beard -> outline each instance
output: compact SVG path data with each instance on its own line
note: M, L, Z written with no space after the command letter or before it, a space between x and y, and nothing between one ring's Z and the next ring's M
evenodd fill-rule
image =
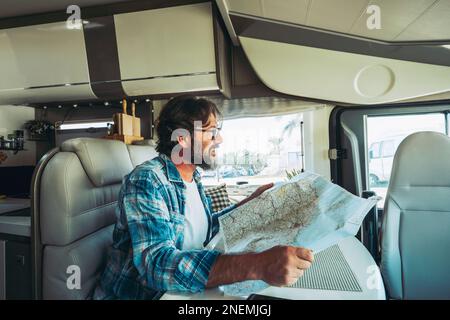
M204 170L214 170L216 169L218 165L216 159L216 150L218 147L218 145L211 145L211 146L201 151L202 155L197 155L197 157L195 155L196 149L195 151L193 146L191 152L191 163L194 163L199 167ZM201 158L201 163L195 163L195 159L199 159L198 158ZM196 151L200 153L200 150Z

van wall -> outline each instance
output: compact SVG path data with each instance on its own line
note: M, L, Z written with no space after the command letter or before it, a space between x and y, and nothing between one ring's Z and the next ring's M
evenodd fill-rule
M314 172L323 176L328 179L331 179L330 166L330 160L328 155L329 147L329 121L330 115L334 106L328 105L316 110L308 111L304 113L304 126L305 162L305 170L308 171Z
M35 109L30 107L22 106L0 105L0 136L4 136L6 140L8 134L12 134L16 130L23 130L23 126L26 121L35 119ZM25 130L25 147L26 151L20 151L16 154L12 151L1 151L7 154L8 157L6 161L0 164L1 167L10 166L34 166L36 163L36 143L33 141L27 141L28 135Z

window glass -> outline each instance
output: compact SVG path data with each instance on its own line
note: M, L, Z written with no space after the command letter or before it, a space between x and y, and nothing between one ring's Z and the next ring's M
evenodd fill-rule
M223 141L218 150L218 165L215 171L204 171L202 180L205 185L216 185L224 182L228 185L238 185L242 184L259 185L267 183L286 180L288 172L302 170L302 150L301 133L302 113L288 115L265 117L233 119L223 121L222 129L220 133Z
M395 152L404 138L413 133L423 131L433 131L440 132L445 134L446 130L445 125L445 117L443 113L437 113L433 114L402 115L388 116L369 116L367 119L367 144L369 147L368 158L368 175L369 189L374 191L383 198L378 203L379 207L383 207L391 172ZM381 155L380 152L380 145L381 147Z
M380 143L373 143L369 149L369 158L372 159L379 158L380 156Z
M392 140L387 140L382 143L382 157L393 157L396 149L395 148L394 141Z

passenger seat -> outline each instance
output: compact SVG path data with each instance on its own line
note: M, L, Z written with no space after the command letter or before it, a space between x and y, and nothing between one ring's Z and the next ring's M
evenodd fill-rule
M381 255L381 269L389 297L393 299L450 299L450 161L450 138L443 134L432 132L420 132L408 136L399 146L394 158L391 177L386 198L382 228Z
M98 279L104 268L107 258L107 252L112 243L112 233L115 220L115 210L123 177L132 171L135 166L156 156L156 152L151 145L128 146L119 141L87 138L79 138L65 141L60 147L49 152L38 165L34 175L32 189L33 198L32 205L32 218L33 294L35 299L85 299L90 297ZM81 275L79 288L76 278L77 274Z

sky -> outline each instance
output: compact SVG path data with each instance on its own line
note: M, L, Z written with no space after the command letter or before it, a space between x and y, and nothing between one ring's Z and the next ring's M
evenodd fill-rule
M296 117L296 113L291 115L268 117L248 118L229 120L224 121L221 135L224 141L219 148L219 152L223 154L226 153L244 149L245 148L252 152L267 153L270 151L271 146L267 141L272 137L281 137L283 129L288 122ZM295 128L290 137L286 137L283 144L289 150L293 149L299 152L300 148L300 128L296 133Z
M368 146L375 141L398 135L408 135L414 132L421 131L436 131L445 133L445 119L444 114L440 113L434 114L413 115L397 116L367 117L367 134Z

